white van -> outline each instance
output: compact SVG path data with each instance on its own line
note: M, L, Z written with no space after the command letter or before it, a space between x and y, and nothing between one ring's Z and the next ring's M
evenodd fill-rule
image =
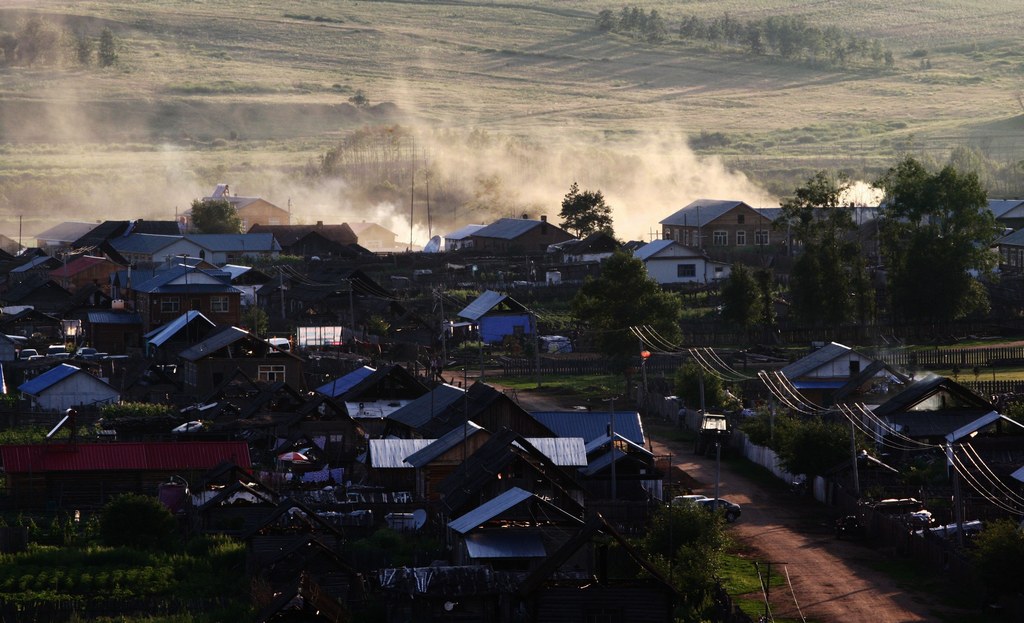
M286 338L269 338L267 341L268 343L277 349L284 352L291 352L291 346L290 341Z

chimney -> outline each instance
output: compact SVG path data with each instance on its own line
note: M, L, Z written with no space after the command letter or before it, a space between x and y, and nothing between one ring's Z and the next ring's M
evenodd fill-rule
M318 230L321 229L323 229L323 222L322 220L318 220L316 226Z
M541 215L540 218L541 222L547 222L547 216L545 215Z
M529 219L529 215L528 214L524 212L521 216L521 217L523 220L527 220Z

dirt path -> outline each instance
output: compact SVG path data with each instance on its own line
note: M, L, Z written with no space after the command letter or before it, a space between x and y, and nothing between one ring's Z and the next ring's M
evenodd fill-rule
M813 501L763 487L741 476L723 462L721 468L720 495L742 505L743 517L729 528L736 538L756 552L758 561L772 561L774 570L790 577L793 587L774 587L769 600L773 617L800 621L802 617L823 623L844 622L903 623L950 620L939 616L933 596L908 593L887 577L871 569L872 562L885 560L885 555L859 544L835 540L829 510ZM692 444L651 439L651 446L656 455L673 455L673 465L685 472L687 484L697 493L714 496L715 459L694 455ZM527 410L556 410L568 408L572 405L554 395L520 390L515 396ZM751 574L755 573L752 559Z

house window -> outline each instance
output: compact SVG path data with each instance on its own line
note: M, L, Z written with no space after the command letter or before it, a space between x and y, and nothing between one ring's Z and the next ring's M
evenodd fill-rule
M737 217L737 223L740 224L744 224L745 222L745 215L743 214L738 214Z
M768 230L757 230L755 233L755 245L768 245L770 241L769 232Z
M177 313L180 309L180 302L178 297L167 297L160 300L160 309L161 313Z
M285 367L284 365L275 364L273 365L260 365L258 368L258 380L270 382L284 381L286 376Z
M682 278L688 278L696 277L696 264L690 263L685 264L677 264L677 277Z
M742 246L746 245L746 230L737 230L736 233L736 246Z
M713 232L713 246L728 246L728 232L723 230L717 230Z
M229 298L226 296L215 296L210 298L210 309L212 313L225 313L229 312Z

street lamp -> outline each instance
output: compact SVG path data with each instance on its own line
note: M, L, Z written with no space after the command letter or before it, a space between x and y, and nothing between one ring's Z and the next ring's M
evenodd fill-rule
M646 370L646 364L651 355L649 350L644 349L640 352L643 389L641 401L641 409L646 413L646 404L648 389Z

